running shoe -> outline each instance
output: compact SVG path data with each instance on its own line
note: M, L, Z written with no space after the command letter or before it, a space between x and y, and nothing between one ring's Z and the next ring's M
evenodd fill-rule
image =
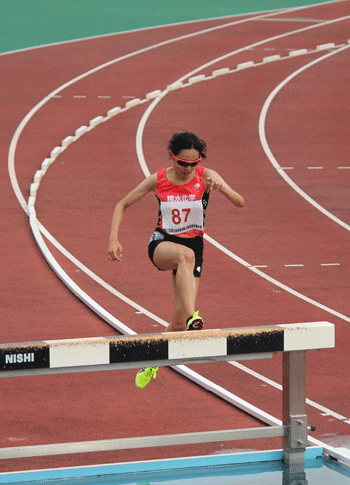
M154 380L156 377L156 372L158 371L159 367L147 367L142 369L137 373L135 380L135 383L138 388L143 388L149 383L153 376Z
M199 311L196 311L192 316L188 318L187 323L187 330L201 330L203 327L203 320L199 315Z

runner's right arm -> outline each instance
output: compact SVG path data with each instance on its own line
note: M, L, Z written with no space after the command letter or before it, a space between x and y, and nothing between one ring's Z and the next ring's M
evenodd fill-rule
M148 193L152 191L156 192L157 182L157 174L152 174L138 185L137 187L130 192L121 200L117 204L113 213L109 246L108 251L108 258L112 261L121 261L122 247L118 239L119 228L125 212L125 210L143 197Z

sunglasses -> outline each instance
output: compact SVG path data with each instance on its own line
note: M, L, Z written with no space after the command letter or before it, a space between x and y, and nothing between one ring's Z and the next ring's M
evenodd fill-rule
M173 158L174 158L179 165L183 167L188 167L192 166L193 167L197 165L202 159L201 155L198 159L191 161L184 160L177 157L172 153Z

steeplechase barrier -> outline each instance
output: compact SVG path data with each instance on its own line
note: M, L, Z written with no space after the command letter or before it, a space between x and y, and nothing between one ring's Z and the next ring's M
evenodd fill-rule
M318 350L335 347L335 326L328 322L307 323L277 325L271 326L208 330L197 332L180 332L126 336L44 341L39 342L4 344L0 344L0 377L9 377L48 374L100 371L136 368L148 366L167 366L224 361L234 361L270 358L276 353L283 353L283 425L234 430L223 430L217 431L82 442L4 448L0 448L0 459L40 456L137 448L272 437L283 437L283 452L284 462L295 474L304 470L304 455L309 427L306 412L306 351L316 349Z

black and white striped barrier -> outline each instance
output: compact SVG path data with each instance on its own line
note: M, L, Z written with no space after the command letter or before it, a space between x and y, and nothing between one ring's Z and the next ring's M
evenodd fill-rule
M49 373L58 373L92 371L129 368L145 366L169 366L177 364L249 359L268 357L277 352L283 352L283 426L237 430L223 430L214 432L190 433L179 435L131 438L123 439L4 448L0 448L0 459L124 449L228 440L274 437L283 437L283 449L284 463L291 472L301 474L304 468L304 454L308 438L307 433L309 428L306 412L306 370L305 355L307 350L330 348L335 346L335 326L327 322L308 323L216 330L207 330L121 337L109 337L8 344L0 345L0 377Z
M243 360L268 357L277 352L291 352L335 347L334 325L327 322L313 322L309 323L278 325L263 327L254 327L167 333L131 336L76 339L7 344L0 344L0 377L5 376L93 371L133 368L148 366L170 366L179 364L200 363L214 361Z

